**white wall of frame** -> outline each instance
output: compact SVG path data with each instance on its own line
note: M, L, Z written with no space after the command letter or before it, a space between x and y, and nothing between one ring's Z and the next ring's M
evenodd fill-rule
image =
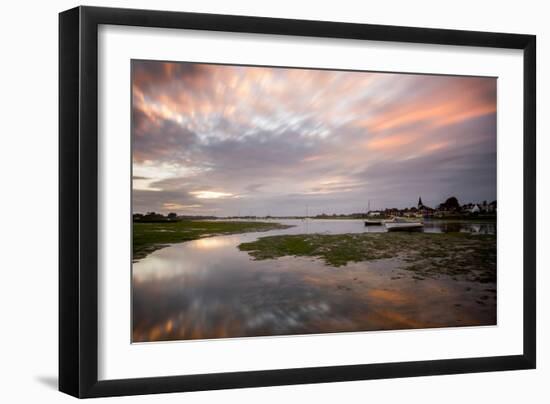
M76 1L61 0L54 3L33 1L8 3L3 9L4 21L0 26L3 52L0 67L2 126L0 141L2 183L0 247L4 256L0 286L0 307L2 318L0 352L1 402L27 402L64 403L73 399L56 391L57 361L57 15L59 11L78 5ZM421 403L508 402L547 402L550 394L546 385L550 377L550 349L545 342L550 340L550 326L547 320L550 303L550 274L544 269L550 266L550 238L543 229L550 224L549 210L543 208L550 202L550 188L545 172L550 172L550 159L544 157L550 149L550 140L543 134L550 133L550 118L544 113L550 109L550 78L542 73L550 70L550 28L544 2L528 0L517 2L488 1L484 2L466 0L451 4L432 0L379 2L362 2L343 0L336 2L301 2L291 1L261 2L250 0L183 2L159 0L153 3L145 1L90 1L86 5L143 8L342 21L351 22L526 33L538 35L538 229L538 312L539 366L538 370L326 384L164 395L108 399L114 402L145 403L164 402L214 403L221 402L262 403L301 402L332 403L343 400Z

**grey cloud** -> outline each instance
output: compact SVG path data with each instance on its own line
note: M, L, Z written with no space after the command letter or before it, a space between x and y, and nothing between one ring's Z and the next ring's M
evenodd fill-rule
M324 81L324 87L308 89L308 70L299 76L305 80L292 87L286 84L287 71L274 69L273 89L262 90L261 82L251 82L247 95L240 95L230 84L234 77L245 80L248 68L184 64L163 64L155 62L141 62L134 65L135 85L156 103L168 98L184 119L179 122L158 115L153 119L140 108L134 108L133 153L135 165L147 160L158 165L168 163L187 168L187 173L153 182L151 187L162 191L133 191L134 210L162 210L163 204L202 205L204 212L218 211L220 215L229 214L286 215L303 214L306 204L315 213L349 213L365 210L369 199L381 207L402 207L414 205L419 195L427 203L435 205L453 194L464 202L496 199L496 115L492 113L460 117L461 109L454 113L461 119L444 125L434 125L430 114L420 114L420 118L398 120L423 105L434 110L448 102L476 103L480 100L488 104L495 102L495 79L436 76L376 74L364 93L355 91L354 75L350 73L335 74L330 81L327 75L311 72L311 77ZM409 135L410 143L378 150L369 147L369 140ZM395 125L374 131L360 122L370 117L386 118L400 121ZM239 198L197 199L193 191L212 191L231 193ZM235 116L229 113L232 107L241 108Z

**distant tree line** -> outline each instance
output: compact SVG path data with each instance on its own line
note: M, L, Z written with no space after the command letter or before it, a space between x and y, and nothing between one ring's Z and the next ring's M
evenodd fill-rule
M133 213L133 221L136 222L159 223L171 222L175 222L183 220L211 219L215 218L214 216L192 215L179 215L173 212L169 213L165 215L161 213L153 212L148 212L144 214L140 213Z
M369 216L383 215L384 216L412 216L435 217L447 217L452 216L456 217L485 216L496 216L497 208L497 200L488 203L486 200L480 203L469 203L461 205L455 196L451 196L434 208L424 205L420 197L417 206L401 209L393 208L389 208L379 211L375 211L369 212Z
M451 196L434 208L429 207L423 204L420 197L417 206L414 206L401 209L395 208L387 208L382 210L363 212L359 212L348 214L332 214L322 213L311 217L321 219L340 218L363 219L371 216L388 217L396 216L425 217L475 217L479 216L492 217L496 217L497 205L496 200L489 203L485 201L478 203L469 203L461 205L455 196ZM133 222L139 222L154 223L175 222L183 220L201 220L216 219L216 216L194 215L179 215L173 212L166 214L151 212L143 213L133 213ZM304 217L302 216L249 216L230 216L225 218L230 219L265 219L276 218L299 219Z

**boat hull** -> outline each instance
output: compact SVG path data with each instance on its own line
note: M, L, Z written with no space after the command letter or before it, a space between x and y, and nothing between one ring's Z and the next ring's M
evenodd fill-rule
M368 220L364 222L365 227L366 226L381 226L383 224L381 220L379 221L368 221Z
M385 226L387 230L392 232L397 231L410 231L408 232L417 231L422 231L424 227L425 226L421 223L386 223Z

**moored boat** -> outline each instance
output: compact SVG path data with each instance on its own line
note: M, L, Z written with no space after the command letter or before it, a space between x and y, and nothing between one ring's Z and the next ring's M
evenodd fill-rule
M380 219L368 219L364 221L365 226L381 226L383 223L384 222Z
M423 230L424 226L423 222L415 221L410 221L400 218L394 218L393 220L385 222L384 225L387 231L419 231Z

